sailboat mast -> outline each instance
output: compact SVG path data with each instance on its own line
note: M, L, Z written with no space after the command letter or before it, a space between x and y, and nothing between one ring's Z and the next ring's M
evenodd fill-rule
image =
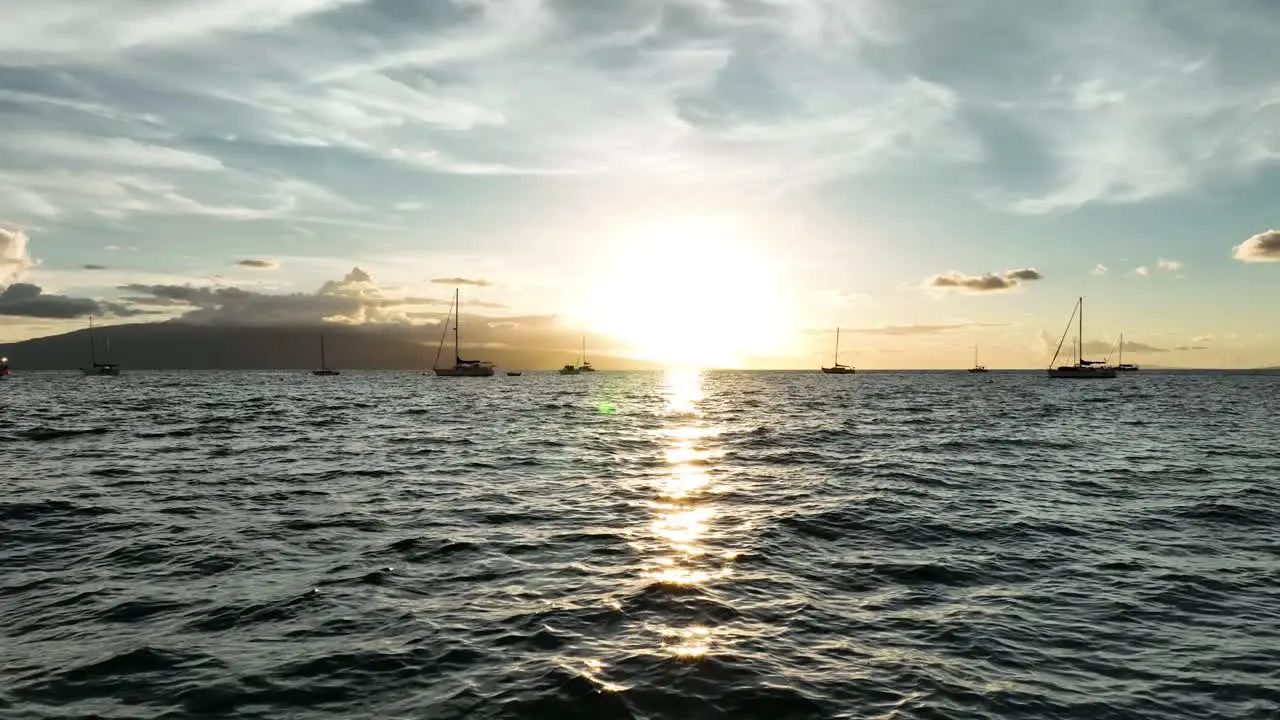
M451 302L446 318L438 345L436 355L432 367L434 369L439 367L439 358L442 352L443 344L447 337L450 322L453 317L454 310L454 306Z
M455 344L455 366L461 364L459 341L460 309L460 292L458 288L455 288L455 322L454 326Z
M96 344L94 340L94 333L93 318L90 314L89 321L89 337L91 349L91 363L95 366L97 365L96 358Z
M1119 360L1118 364L1123 365L1123 347L1124 341L1123 334L1122 332L1120 336L1119 347Z
M1079 308L1078 323L1077 365L1083 365L1083 340L1082 336L1083 320L1083 297L1081 296L1078 301Z
M839 358L839 350L840 328L837 326L836 340L835 344L835 348L833 360L833 366L839 366L838 356Z
M320 340L320 344L321 364L320 366L322 370L327 369L326 357L325 348L325 337L322 333Z

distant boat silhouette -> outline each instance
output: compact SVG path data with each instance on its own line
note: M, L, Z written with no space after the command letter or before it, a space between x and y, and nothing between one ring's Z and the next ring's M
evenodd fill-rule
M1117 364L1114 369L1121 372L1136 372L1140 370L1139 366L1135 364L1128 364L1123 362L1124 336L1122 332L1119 338L1119 355Z
M6 377L10 376L11 372L10 368L8 364L8 357L0 357L0 378Z
M445 377L486 377L493 376L495 372L492 362L473 360L465 360L460 357L459 327L460 323L460 297L459 290L455 288L455 297L449 313L453 320L455 361L452 367L439 367L439 360L445 338L448 332L449 324L449 317L447 317L435 360L432 365L435 375Z
M107 362L98 363L96 353L96 345L94 333L93 316L89 317L89 336L91 352L91 368L81 368L83 375L93 377L118 376L122 373L119 366L111 362L110 337L106 341L106 354Z
M313 370L311 374L318 376L337 376L342 375L340 371L327 368L325 349L325 336L321 333L320 342L320 369Z
M836 333L835 348L832 367L822 367L821 371L826 374L851 374L855 373L855 368L841 364L839 361L839 348L840 328L837 326Z
M1083 359L1083 297L1080 296L1047 372L1050 378L1100 379L1115 378L1116 372L1115 368L1106 367L1104 361L1092 361ZM1073 319L1077 321L1077 338L1074 364L1055 367L1052 366L1056 361Z
M505 374L510 377L518 377L522 375L522 371L509 371Z
M558 370L559 374L566 375L576 375L582 373L594 373L595 369L586 359L586 336L582 336L582 353L579 357L579 365L568 363Z
M986 367L978 364L978 349L975 343L974 352L974 366L968 370L968 372L975 373L984 373L988 371Z

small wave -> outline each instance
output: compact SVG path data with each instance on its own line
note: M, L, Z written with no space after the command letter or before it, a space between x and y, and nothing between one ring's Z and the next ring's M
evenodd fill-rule
M35 442L43 442L89 436L106 435L111 429L107 427L100 427L81 429L65 429L45 427L39 427L17 432L17 438Z
M393 553L411 561L418 562L450 557L463 553L473 552L479 548L475 543L434 538L411 537L399 540L380 550L365 554L376 555L384 553Z
M235 628L275 622L283 622L297 618L304 609L320 601L318 592L313 590L296 596L275 602L220 606L202 616L187 623L187 629L202 632L222 632Z
M45 500L47 501L0 503L0 520L18 522L26 522L65 517L95 517L113 514L116 510L101 506L78 504L63 500Z
M144 646L113 655L103 660L69 669L46 679L37 681L17 688L15 695L26 700L58 705L95 699L108 699L132 703L146 704L166 695L174 674L202 669L225 668L224 664L214 657L200 653Z
M1274 526L1280 523L1280 513L1273 508L1266 508L1215 501L1196 504L1188 508L1179 510L1174 514L1182 519L1207 523L1234 526Z

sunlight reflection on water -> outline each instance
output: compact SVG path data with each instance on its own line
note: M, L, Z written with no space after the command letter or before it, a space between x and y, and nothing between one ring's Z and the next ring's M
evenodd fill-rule
M708 423L699 405L703 398L704 374L695 370L669 370L664 377L665 414L669 422L661 431L666 468L656 490L657 497L651 504L654 514L650 530L661 551L644 574L660 583L688 588L705 586L714 580L730 577L731 572L727 564L707 567L709 553L707 543L710 527L717 519L717 509L706 497L716 492L710 470L713 462L724 453L708 444L723 431ZM699 625L685 627L665 627L660 629L663 650L679 658L699 658L712 651L714 629Z

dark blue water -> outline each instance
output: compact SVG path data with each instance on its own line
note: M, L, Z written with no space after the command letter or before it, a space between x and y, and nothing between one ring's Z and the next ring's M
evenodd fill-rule
M1126 718L1277 718L1280 703L1280 376L1142 374L1097 382L1050 381L1038 374L799 374L726 372L444 379L405 374L306 375L137 373L116 379L34 374L0 380L0 717L9 718Z

